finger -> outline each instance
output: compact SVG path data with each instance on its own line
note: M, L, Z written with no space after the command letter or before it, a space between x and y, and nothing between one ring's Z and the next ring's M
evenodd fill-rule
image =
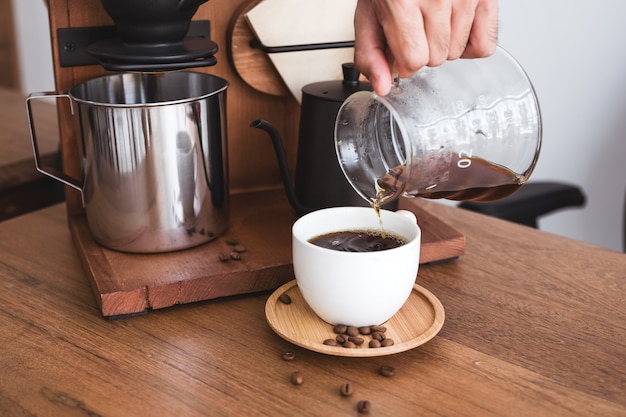
M377 20L372 8L372 4L370 0L360 0L355 11L355 38L354 61L356 68L371 82L376 93L383 96L387 94L391 87L392 77L386 54L387 45L385 40L383 31Z
M422 12L424 23L424 30L427 38L429 55L428 66L436 66L440 65L448 58L451 35L452 0L431 0L422 5Z
M453 60L461 57L467 46L469 37L471 32L478 0L458 0L453 4L451 16L451 28L450 45L447 60Z
M428 44L424 30L422 13L419 7L414 6L415 0L373 0L373 4L389 50L392 51L398 73L402 78L410 76L422 67L428 64L429 58Z
M378 95L383 96L387 95L391 88L393 75L388 62L384 54L373 53L366 50L358 50L355 46L355 65L359 70L370 82L374 90Z
M474 21L469 38L468 43L462 57L467 58L473 58L490 56L496 49L498 33L498 4L497 0L480 0L476 10Z

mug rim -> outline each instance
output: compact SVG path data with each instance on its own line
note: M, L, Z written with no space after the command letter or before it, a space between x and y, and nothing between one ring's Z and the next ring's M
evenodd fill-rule
M328 215L333 212L357 211L361 213L370 212L374 213L374 209L369 207L347 206L320 209L306 214L298 219L292 226L292 238L296 240L310 250L333 253L336 256L371 256L377 253L388 253L393 251L404 250L409 246L421 243L421 229L417 222L413 222L409 219L394 211L384 209L380 209L381 217L396 216L412 228L415 228L411 231L412 237L407 236L403 233L396 230L389 229L389 232L397 236L406 240L405 244L393 248L377 251L356 252L340 251L327 248L316 245L310 242L312 238L335 232L355 230L366 230L371 228L366 225L353 227L347 226L339 228L324 229L319 232L307 237L303 237L299 232L305 222L305 217L313 215ZM384 228L384 218L383 223Z

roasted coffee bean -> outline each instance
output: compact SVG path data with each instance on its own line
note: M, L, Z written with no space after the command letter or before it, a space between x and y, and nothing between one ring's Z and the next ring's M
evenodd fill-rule
M368 346L371 348L377 348L381 347L381 343L380 341L375 339L371 339Z
M341 395L345 397L351 396L353 392L353 389L351 385L352 384L346 383L342 385L341 384L340 391Z
M345 334L347 331L348 326L339 324L333 327L333 332L337 334Z
M387 347L395 345L394 344L394 340L389 338L385 338L381 343L382 348L383 347Z
M347 340L343 345L343 347L352 349L357 347L357 346L354 342Z
M226 262L230 260L230 255L225 253L220 253L219 256L219 260L222 262Z
M359 333L363 335L370 335L372 331L371 332L371 327L367 326L365 327L360 327L359 329Z
M329 346L336 346L338 345L338 341L334 339L327 339L323 341L323 344Z
M295 358L295 353L290 351L289 352L285 352L282 357L284 361L293 361Z
M391 377L395 375L395 370L393 367L389 366L381 366L379 369L379 373L383 376L387 377Z
M348 335L354 337L354 336L358 336L359 332L358 328L354 326L348 326L346 332Z
M372 325L374 326L370 326L372 332L379 332L384 333L388 330L387 329L385 326L379 325Z
M362 345L364 343L364 339L361 337L356 336L352 337L349 337L348 340L358 346Z
M233 250L238 253L242 253L247 251L246 250L245 246L238 244L233 247Z
M241 260L241 256L240 253L234 252L234 251L230 253L230 258L234 260Z
M335 339L337 343L341 345L345 344L348 339L348 337L344 335L340 334L338 335L337 335Z
M369 413L371 409L371 405L369 401L365 400L362 400L357 403L357 408L358 412L364 414Z
M291 374L291 380L292 384L297 385L301 385L303 382L303 376L301 372L296 371Z
M384 334L384 333L378 331L374 331L371 336L373 340L374 339L377 340L381 342L386 338Z
M288 294L284 293L283 293L278 298L281 303L286 304L291 304L292 300L290 296Z

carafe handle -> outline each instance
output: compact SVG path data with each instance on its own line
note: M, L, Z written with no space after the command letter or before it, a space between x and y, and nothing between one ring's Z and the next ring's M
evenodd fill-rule
M67 98L70 102L70 109L72 114L74 114L71 97L67 94L61 94L54 92L43 92L39 93L33 93L28 96L26 100L27 113L28 117L31 139L36 167L38 171L46 175L80 191L82 196L83 189L81 181L70 176L51 166L43 166L40 156L39 148L36 135L36 131L31 103L32 100L38 99L61 98Z

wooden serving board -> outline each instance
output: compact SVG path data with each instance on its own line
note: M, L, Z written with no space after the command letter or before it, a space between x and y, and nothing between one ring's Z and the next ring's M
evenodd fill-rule
M93 240L84 215L74 215L69 218L71 232L103 316L114 317L138 314L157 309L221 297L275 289L294 279L291 261L291 227L296 217L281 189L270 191L236 194L232 196L230 227L224 235L207 244L177 252L154 254L130 254L110 250L101 246ZM420 208L418 200L404 200L400 207L414 212L422 229L421 264L454 258L464 254L465 242L464 236L432 215ZM240 260L220 261L220 254L229 254L233 249L233 240L245 247Z

